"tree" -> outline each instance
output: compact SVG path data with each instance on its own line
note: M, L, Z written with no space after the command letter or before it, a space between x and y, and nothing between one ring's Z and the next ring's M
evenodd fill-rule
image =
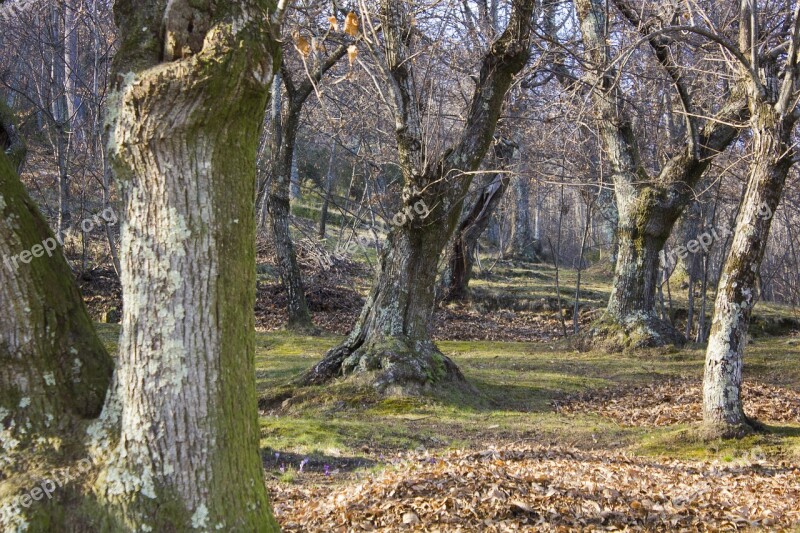
M454 236L450 252L445 277L444 296L446 300L460 301L466 299L469 294L468 285L471 278L477 252L478 240L487 227L509 184L510 176L505 170L513 154L515 147L513 143L501 139L495 145L494 153L496 161L500 163L500 171L484 177L478 191L478 198L459 224Z
M12 504L11 498L17 496L12 477L26 477L28 470L57 463L82 442L75 436L80 420L96 417L100 413L111 379L113 362L95 332L70 269L50 228L27 193L16 172L24 156L24 148L14 128L9 110L0 102L0 279L0 372L0 446L3 450L3 477L0 484L0 510L11 510L10 516L0 512L0 526L10 529L25 523L47 527L47 509L28 509Z
M331 351L304 376L304 383L321 383L340 375L363 374L380 391L418 394L435 383L463 384L465 379L455 364L437 350L428 332L435 302L434 290L439 258L457 225L472 173L478 168L491 145L494 131L508 90L515 76L525 65L529 56L529 41L534 4L533 0L513 0L506 29L491 45L480 61L480 69L464 124L455 143L437 157L428 151L423 124L424 99L420 96L412 54L415 37L411 3L383 0L380 5L381 24L384 33L385 63L395 124L396 141L404 187L401 223L391 231L380 259L380 272L355 327L346 341ZM415 212L429 214L425 218L414 216Z
M531 227L530 214L531 184L529 176L517 176L512 180L514 193L514 203L512 212L511 233L506 254L512 258L533 262L542 260L542 246Z
M611 57L606 4L599 0L575 0L587 61L590 66L586 74L586 81L590 89L595 120L612 172L618 215L617 238L618 253L612 290L605 314L593 327L593 335L610 339L614 345L645 346L684 342L684 336L669 323L660 319L656 310L659 264L659 254L684 208L694 197L693 189L715 157L726 149L739 135L737 124L745 118L747 109L744 96L735 85L729 90L724 103L712 119L700 120L704 113L695 106L693 86L686 77L670 48L675 43L661 27L663 16L645 17L625 0L614 0L615 6L640 32L675 88L685 121L682 131L682 144L653 177L646 167L639 151L639 140L627 109L623 85L617 81L617 69ZM677 21L680 11L673 8L666 20Z
M114 172L125 188L126 204L121 247L124 312L115 385L103 416L103 426L92 430L106 462L94 489L105 512L106 528L116 531L184 531L192 528L205 530L270 531L278 529L271 512L258 451L259 428L257 420L254 365L255 233L253 202L255 195L256 149L273 76L281 61L278 37L282 9L269 0L245 0L226 2L117 0L114 14L121 34L114 66L117 86L108 107L109 135ZM120 435L113 436L118 422Z
M304 287L291 236L289 223L291 178L301 114L304 104L324 75L340 61L348 52L352 43L342 43L327 57L321 59L311 75L299 81L294 80L290 69L284 63L280 77L286 89L286 108L282 117L281 108L280 87L276 85L276 102L273 103L269 144L271 151L268 179L264 180L264 192L269 186L268 207L280 276L287 294L288 320L288 329L304 331L315 331L304 293ZM297 39L306 39L299 35Z
M757 299L756 280L769 236L773 218L781 198L787 175L794 161L796 151L793 135L800 111L797 105L800 70L797 63L800 52L800 4L795 4L791 18L782 13L773 19L766 9L760 13L756 1L741 0L739 16L738 74L746 90L752 136L752 157L747 184L736 221L735 232L718 287L713 321L706 356L703 396L703 410L705 430L711 436L738 436L752 431L753 425L744 413L741 396L743 356L751 314ZM762 44L774 37L781 44L769 50ZM768 27L782 29L782 34L777 35L761 32ZM758 21L768 17L774 23L761 28Z

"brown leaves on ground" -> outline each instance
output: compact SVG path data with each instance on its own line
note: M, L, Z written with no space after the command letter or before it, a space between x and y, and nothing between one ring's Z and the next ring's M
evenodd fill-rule
M687 423L702 422L702 383L694 380L675 379L655 382L650 384L598 390L575 394L553 404L559 413L594 413L614 420L624 425L653 427ZM743 399L745 412L750 416L762 421L786 423L800 423L800 391L746 380L743 386Z
M615 453L582 451L542 447L508 448L479 452L452 452L436 458L410 453L406 461L355 486L305 488L297 486L274 485L274 510L285 531L483 531L556 530L561 531L634 529L661 530L712 530L750 527L787 528L800 523L800 471L797 466L758 463L732 465L679 461L654 461Z

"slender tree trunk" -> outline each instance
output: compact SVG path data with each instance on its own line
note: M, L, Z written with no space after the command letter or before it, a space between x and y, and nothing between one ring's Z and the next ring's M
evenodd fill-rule
M320 239L325 239L327 228L326 229L330 201L333 190L334 177L333 176L333 165L335 160L336 142L333 138L331 145L329 161L325 178L325 186L323 202L321 209L320 215L319 230L318 234Z
M573 331L576 335L579 331L579 315L582 274L585 252L591 226L596 199L594 197L587 206L587 213L580 248L577 269L577 274L573 314Z
M79 51L78 4L77 0L64 0L64 58L65 72L64 76L67 117L70 124L70 134L80 139L82 138L81 128L83 123L84 111L79 90L79 82L81 75L81 67Z
M736 222L735 233L718 285L714 316L706 354L703 400L704 425L711 436L737 436L751 430L751 424L744 412L741 395L743 355L747 340L747 332L753 308L757 300L757 276L769 236L773 214L777 209L794 153L792 145L793 119L779 115L771 105L761 102L754 105L752 124L753 138L753 158L747 187Z
M71 224L71 196L69 168L70 160L69 153L71 148L69 111L68 78L66 58L65 19L66 6L61 2L56 2L53 7L51 13L51 18L53 37L56 45L54 49L51 79L51 113L54 121L55 135L55 149L58 169L59 199L58 234L64 236Z
M285 117L281 113L280 104L273 105L270 177L270 188L267 205L270 217L280 275L287 295L288 329L314 333L317 331L313 324L305 296L304 287L290 231L290 209L292 178L296 160L296 144L303 105L312 92L314 86L312 80L306 79L296 86L292 80L291 73L285 68L278 78L283 81L286 87L287 97ZM347 50L347 45L340 45L317 69L313 75L315 83L344 56ZM273 93L276 99L280 99L280 89L276 83ZM331 157L331 165L333 161L333 151Z
M298 129L301 107L293 102L290 95L288 109L280 125L281 133L278 138L277 149L273 157L271 168L270 192L268 199L268 207L280 275L287 294L288 328L292 330L307 331L315 331L311 315L306 301L303 282L290 232L290 198L291 172Z
M116 531L184 531L189 530L276 531L264 482L260 455L254 372L255 226L253 211L258 136L280 50L272 30L280 24L272 15L275 5L267 1L227 2L223 8L213 3L147 1L117 0L114 13L122 35L115 63L119 84L110 101L112 160L126 197L126 215L122 229L122 285L125 298L116 386L104 413L105 429L121 422L119 439L111 436L104 449L105 469L95 485L109 528Z
M703 390L703 414L705 431L711 436L738 436L752 430L754 425L745 415L741 395L743 357L751 314L757 299L757 278L769 237L772 220L781 198L786 179L796 153L793 141L793 131L800 114L797 104L800 46L800 3L794 6L790 24L785 25L789 47L781 65L777 56L758 57L756 49L759 34L757 4L744 0L740 3L739 24L739 48L745 52L751 51L752 61L764 61L753 68L763 73L764 81L753 78L749 68L741 67L739 73L747 89L753 152L748 181L736 220L735 232L721 275L717 291L714 316L707 349Z
M540 254L541 248L540 244L531 228L530 213L530 200L531 192L530 179L525 176L517 176L513 179L514 205L512 213L511 234L505 255L515 259L532 262L541 260ZM539 230L539 206L537 201L536 218L537 233Z
M42 481L28 474L42 468L56 468L70 463L69 455L82 446L80 439L80 420L97 416L100 412L111 378L113 363L94 330L71 271L52 232L25 190L5 152L9 139L4 120L0 120L0 270L0 375L0 447L3 451L2 462L3 475L0 479L0 528L6 531L22 530L24 524L31 528L59 528L64 517L51 506L35 505L26 509L11 500Z

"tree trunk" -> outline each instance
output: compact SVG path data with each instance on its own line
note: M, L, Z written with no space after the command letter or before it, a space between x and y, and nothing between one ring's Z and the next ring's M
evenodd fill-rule
M329 352L323 361L316 365L305 378L310 383L322 383L333 377L358 373L374 372L372 383L382 393L419 394L430 389L431 385L445 381L464 383L463 377L454 363L435 348L428 331L434 308L434 292L439 256L446 243L448 232L439 231L438 225L423 226L419 225L398 227L391 231L381 258L380 272L354 329L345 343Z
M677 217L658 207L655 201L648 204L647 200L652 196L636 197L625 197L618 191L617 200L619 219L617 233L618 250L613 285L606 313L599 323L593 326L593 335L610 335L606 340L628 347L652 346L671 343L681 344L686 341L677 329L657 316L657 296L660 253ZM611 336L610 331L616 331L617 335Z
M49 523L51 507L42 505L25 508L13 504L12 499L42 481L34 478L39 469L63 466L80 445L78 421L99 415L111 378L113 363L94 330L71 271L52 232L25 190L5 152L9 138L4 120L0 120L0 256L3 262L0 266L0 332L0 447L3 451L0 484L0 527L11 532L26 523L33 528ZM0 108L0 118L8 114Z
M287 294L288 320L288 329L313 333L317 331L313 323L305 296L304 287L290 231L290 206L293 171L296 163L296 144L303 105L312 92L315 85L308 78L296 86L292 80L291 73L284 68L280 78L286 86L287 102L285 117L281 115L280 106L273 106L272 141L271 139L270 192L268 198L268 205L280 275ZM313 82L318 83L324 74L338 62L347 52L347 45L340 45L315 71ZM275 87L274 95L279 96L280 89Z
M256 405L254 356L255 226L253 211L258 136L280 50L270 28L279 26L269 1L230 2L223 5L176 0L172 2L117 0L114 13L122 35L115 65L119 84L109 103L111 158L125 192L126 214L122 230L122 285L125 298L116 386L104 413L106 429L121 421L119 439L111 438L105 452L105 469L95 485L109 529L127 531L183 531L188 530L277 531L263 479Z
M488 178L481 186L478 199L457 228L449 257L444 290L445 294L445 300L454 301L462 301L469 296L468 284L471 278L477 250L478 240L488 226L494 212L508 187L510 175L505 172L500 172ZM500 168L505 169L507 163L513 155L514 145L501 140L495 147L495 157L498 162L502 162Z
M436 349L428 331L435 302L434 290L440 256L456 226L471 176L490 147L506 94L515 76L527 62L529 51L528 41L534 2L530 0L514 0L507 28L484 55L479 76L464 127L456 144L433 161L428 158L417 91L407 33L411 23L411 7L408 3L382 0L381 14L394 114L400 167L404 177L403 205L382 255L379 275L354 329L346 341L332 350L303 377L302 383L320 383L340 375L360 374L380 391L387 393L415 394L449 385L469 389L456 365Z
M288 326L290 330L315 332L315 329L305 296L304 287L290 232L290 197L291 171L299 123L301 107L293 102L290 94L288 107L285 118L281 119L280 113L272 119L277 120L274 125L273 151L270 172L270 190L268 198L268 206L279 273L287 295Z
M324 181L325 185L323 203L321 207L320 216L319 229L318 234L320 239L325 239L327 230L327 221L330 201L332 196L334 180L333 171L333 166L335 159L336 143L335 139L332 139L328 166Z
M756 279L768 240L773 215L777 209L794 154L792 142L793 118L779 115L771 105L760 102L755 105L751 122L753 134L753 156L747 188L737 218L734 236L718 286L713 321L707 349L703 393L703 412L705 429L710 436L738 436L752 430L750 422L744 413L741 395L743 357L751 314L757 299Z
M793 131L800 114L797 104L800 46L800 4L794 5L791 22L783 25L789 44L786 56L780 62L778 56L758 57L755 49L759 35L757 4L743 0L740 5L739 20L739 48L746 53L751 52L752 61L762 61L752 68L763 75L763 81L752 76L750 67L740 67L739 75L747 89L753 152L748 181L739 209L734 235L720 278L706 357L703 391L703 414L705 430L709 436L739 436L752 430L754 426L744 413L741 395L743 357L751 314L757 299L757 278L768 240L773 216L779 204L787 176L796 154Z
M530 213L530 179L525 176L517 176L513 179L514 201L514 207L512 212L511 233L506 253L511 258L525 261L534 262L541 260L541 248L540 244L531 228ZM537 203L537 231L539 227L539 207Z
M56 44L53 56L51 83L51 112L54 123L55 137L54 141L58 170L59 195L58 234L62 239L71 224L71 196L69 168L70 162L69 152L71 148L70 129L68 82L66 43L65 13L67 9L63 3L57 1L52 8L51 15L52 29Z
M612 348L682 344L686 338L670 324L660 319L656 307L659 254L683 209L694 198L693 189L715 157L726 149L739 135L739 128L732 125L746 117L747 103L741 87L735 86L714 120L708 120L702 127L692 110L690 92L669 48L669 42L652 36L659 23L657 17L643 18L639 9L625 0L613 0L618 9L647 38L656 57L672 80L683 108L686 124L685 147L668 160L656 177L651 177L642 165L635 132L625 109L624 97L612 63L606 16L607 4L600 0L577 0L576 5L588 61L592 66L586 77L591 84L596 123L611 166L619 217L617 231L618 251L613 286L606 313L591 329L591 334Z

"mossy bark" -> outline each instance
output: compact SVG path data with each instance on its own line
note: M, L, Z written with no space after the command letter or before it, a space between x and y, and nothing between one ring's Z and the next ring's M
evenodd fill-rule
M438 259L447 240L448 231L441 231L440 225L422 221L419 225L396 228L389 235L387 245L381 257L381 270L354 329L346 342L330 351L306 376L307 383L322 383L334 377L355 374L369 374L372 384L381 392L401 394L419 394L447 383L463 385L465 380L455 364L440 353L430 338L429 330L434 308L434 292Z
M800 5L795 5L779 37L789 43L785 58L774 55L758 57L755 50L750 51L760 37L756 22L759 17L756 3L741 2L739 16L739 49L761 63L753 68L763 79L754 78L750 68L740 64L738 74L746 88L752 136L752 157L746 189L739 208L734 234L718 285L714 314L706 355L703 389L703 420L705 432L712 437L737 437L752 431L757 425L745 416L741 395L743 358L751 315L757 299L757 278L770 234L772 220L781 198L788 173L796 158L796 146L793 133L800 114L797 102L797 93L800 82Z
M280 50L269 27L274 4L267 1L217 3L176 0L165 7L163 2L118 0L114 8L123 43L115 62L118 84L109 107L109 142L114 168L123 188L127 208L122 233L122 285L125 300L118 370L112 395L104 411L104 426L93 430L99 450L106 463L95 485L104 529L135 531L185 531L189 530L276 531L263 479L256 405L254 356L255 226L253 207L257 140ZM163 56L151 41L161 38L164 24Z
M30 530L37 522L44 521L57 509L35 505L28 508L12 503L20 488L30 491L30 471L39 469L44 464L52 465L55 457L65 460L82 442L76 431L82 421L99 415L111 378L113 362L96 334L74 280L74 276L50 228L25 190L5 152L11 137L0 121L0 283L0 378L0 445L3 475L0 479L0 525L7 531L13 531L27 524Z
M405 185L401 222L391 232L381 260L380 272L354 330L345 342L332 350L302 378L304 383L321 383L338 376L362 374L381 391L405 394L415 394L450 384L466 385L456 365L438 351L430 337L429 329L434 307L434 291L440 257L457 224L472 171L476 170L490 147L506 94L515 76L528 60L533 0L514 0L507 28L484 55L475 91L458 142L433 162L427 153L408 34L411 24L411 11L407 3L382 0L381 14L394 108L397 148Z
M586 75L592 86L592 98L597 127L611 166L619 218L617 230L618 253L612 291L605 314L591 329L592 336L616 347L637 347L684 343L685 337L669 323L661 320L656 311L656 297L659 268L659 254L684 209L694 197L693 189L715 157L724 151L741 133L735 124L747 116L747 101L742 87L735 84L714 120L707 121L703 128L691 114L691 97L675 63L667 43L649 33L657 31L656 18L645 19L637 8L624 0L615 0L616 7L646 36L656 57L673 80L684 109L687 122L686 146L667 161L656 177L649 176L641 162L634 128L625 110L626 104L612 62L606 17L607 5L600 0L577 0L576 6L588 62L592 67Z

